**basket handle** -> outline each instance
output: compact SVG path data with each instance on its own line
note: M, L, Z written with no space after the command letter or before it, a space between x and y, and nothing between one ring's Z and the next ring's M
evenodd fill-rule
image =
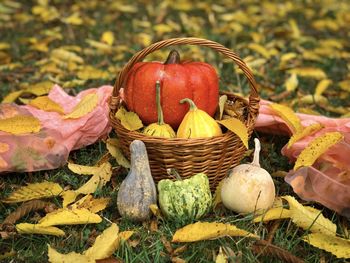
M259 97L256 82L252 73L243 60L239 56L229 49L218 43L213 41L199 38L188 37L190 38L172 38L157 42L151 45L136 53L123 68L115 82L111 103L112 104L118 103L116 98L119 96L119 90L123 85L130 70L136 63L141 61L149 54L164 47L167 47L175 45L196 45L208 47L218 52L231 59L234 63L238 65L243 72L249 83L251 89L249 99L249 111L248 122L254 122L258 112L259 106ZM111 105L112 110L117 105Z

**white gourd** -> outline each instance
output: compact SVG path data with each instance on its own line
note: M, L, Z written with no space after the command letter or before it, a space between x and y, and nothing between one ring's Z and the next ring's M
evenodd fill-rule
M255 148L253 162L250 164L242 164L235 167L230 173L228 177L224 179L221 190L221 196L224 206L229 209L238 213L249 213L260 210L267 209L272 206L275 198L275 186L270 174L265 169L261 168L259 162L260 142L256 137L254 140L255 144Z

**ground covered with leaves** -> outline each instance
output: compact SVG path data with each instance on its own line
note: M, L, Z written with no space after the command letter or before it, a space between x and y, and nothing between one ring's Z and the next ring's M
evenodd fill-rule
M230 1L222 0L212 3L200 1L193 3L186 1L96 1L66 1L50 0L26 1L2 0L0 4L0 99L4 102L14 101L22 105L29 99L46 94L57 83L73 96L82 90L106 84L113 85L116 75L134 53L156 41L174 37L199 37L216 41L236 52L252 70L259 85L259 93L262 98L290 106L298 112L336 117L349 117L350 85L350 3L346 1L327 0L317 1ZM110 262L214 262L226 262L225 256L232 262L277 262L293 255L308 262L344 262L332 254L316 248L303 241L307 231L300 228L289 220L272 221L265 224L252 222L252 216L237 215L219 206L203 220L210 222L214 221L233 224L260 237L271 245L268 250L262 250L260 244L249 238L230 237L185 244L170 242L178 226L155 216L149 223L135 224L119 217L116 206L116 197L120 183L127 171L118 165L113 158L106 156L107 150L105 142L99 141L93 145L71 152L69 158L72 163L93 166L109 158L112 166L109 182L92 194L96 198L110 198L109 205L99 213L103 221L96 224L86 224L73 226L63 225L66 236L54 237L46 235L19 234L9 230L1 232L0 247L0 259L10 262L47 262L48 245L62 253L74 252L81 253L91 247L97 237L113 222L117 223L120 232L130 230L134 231L130 239L121 243ZM32 173L3 174L0 178L0 198L5 199L15 189L28 183L41 182L45 180L56 183L66 190L77 189L89 180L76 174L66 166L59 169ZM213 51L195 46L184 46L179 49L184 60L188 59L205 61L215 66L220 76L220 89L246 95L250 92L248 84L241 72L229 61ZM255 132L262 142L261 165L271 173L280 174L293 166L279 152L289 138L264 134ZM29 210L37 210L24 215L18 222L37 222L54 207L62 207L62 198L54 197L43 203L34 203ZM318 204L314 204L329 219L336 225L338 234L349 239L349 221ZM274 177L278 196L295 195L281 177ZM0 203L0 223L20 205ZM149 55L146 60L164 60L169 50L165 49ZM296 258L288 258L293 262L298 262ZM251 159L248 155L245 162Z

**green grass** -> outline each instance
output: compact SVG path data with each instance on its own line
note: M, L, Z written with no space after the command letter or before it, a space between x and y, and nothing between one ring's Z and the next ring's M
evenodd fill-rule
M267 60L263 66L255 69L261 97L267 99L285 90L284 83L289 76L287 72L279 68L280 56L288 52L295 52L299 56L289 66L305 66L322 68L333 81L332 87L324 93L332 106L349 107L350 94L344 94L337 85L339 81L349 78L349 61L345 58L328 56L321 61L304 60L300 57L303 49L312 50L317 47L319 39L338 39L343 45L342 52L350 52L349 42L346 38L346 28L317 30L312 26L312 22L322 18L334 18L344 10L345 6L339 7L337 1L329 6L321 1L291 1L284 5L279 1L239 1L235 3L223 0L210 4L206 2L193 4L191 10L183 10L182 4L170 4L167 8L161 9L163 1L137 1L125 1L123 5L120 1L65 1L52 0L47 8L54 7L61 16L45 23L39 16L32 13L32 8L37 5L36 1L11 2L6 0L0 3L0 43L10 43L10 49L0 50L0 66L10 63L22 63L19 67L12 69L0 69L0 100L10 92L18 90L26 84L30 85L46 80L57 80L63 83L76 78L76 72L61 68L62 74L40 71L42 63L49 59L51 50L64 46L73 45L83 49L76 53L84 59L84 65L92 65L106 72L111 66L120 68L127 63L131 56L145 46L139 34L148 34L151 43L171 37L196 36L214 40L237 52L243 59L250 55L256 59L262 56L246 47L252 40L251 32L259 33L262 37L261 46L267 46L274 41L278 42L275 46L279 54ZM115 173L111 182L93 195L97 197L112 197L111 205L100 213L104 219L99 225L63 226L66 236L62 238L40 235L14 235L7 239L0 239L0 254L12 250L16 251L16 256L6 259L2 262L47 262L47 243L62 253L83 251L91 245L91 241L108 226L110 221L117 223L121 230L134 230L135 234L131 239L138 244L134 247L127 242L122 244L114 256L127 262L168 262L172 259L160 238L164 238L170 241L177 228L172 222L160 221L156 232L150 232L149 221L142 224L136 224L121 218L117 212L116 198L119 185L126 173L117 172L119 166L112 161ZM218 240L191 243L178 257L190 262L212 262L220 247L229 247L235 254L234 262L281 262L270 257L254 254L252 250L253 240L245 238L226 237ZM76 189L87 180L73 174L66 166L54 170L25 173L9 173L0 175L0 199L4 198L18 186L30 183L48 180ZM327 262L344 262L328 253L312 247L300 239L306 233L288 220L283 220L274 236L273 244L285 249L308 262L320 262L322 258ZM187 47L178 47L183 57L196 56L216 66L219 72L221 89L249 94L249 87L243 75L234 72L233 62L224 60L222 56L205 48L192 51ZM254 137L258 137L262 142L261 165L271 173L279 170L288 171L293 166L279 153L288 140L288 137L253 132ZM237 215L221 207L205 217L203 221L217 221L231 223L266 238L273 224L253 224L250 216ZM115 47L126 45L127 50L116 54L102 53L93 56L87 52L90 47L86 41L88 38L98 42L104 31L112 31L115 36ZM77 164L94 165L107 151L102 141L70 153L69 159ZM306 94L313 94L317 80L300 78L298 89L279 101L287 103ZM84 84L67 90L72 96L83 90L105 84L113 85L117 72L106 79L90 79ZM317 208L322 209L325 216L337 224L340 233L345 234L349 226L349 221L319 204L314 204ZM296 20L303 35L313 37L299 43L298 40L290 38L290 27L288 23L290 19ZM295 195L290 187L280 178L274 178L279 197L286 194ZM43 42L50 35L56 37L48 46L48 52L32 50L33 41ZM0 222L19 206L0 203ZM80 25L65 24L61 19L77 12L84 23ZM227 21L221 20L221 16L241 11L248 16L248 20L237 18ZM19 222L32 222L44 215L44 211L37 211L22 218ZM162 33L156 32L154 26L157 22L169 24L173 31ZM317 105L305 105L326 116L340 116ZM116 7L128 5L138 8L137 13L128 13L120 11ZM17 2L18 6L8 13L4 12L1 7L15 6ZM282 9L277 12L269 14L273 9L269 4ZM53 198L52 202L60 206L61 198ZM51 33L58 29L62 37ZM150 21L150 27L139 25ZM241 31L235 27L235 23L241 24ZM173 243L174 249L184 245ZM152 60L156 55L150 55L147 59ZM296 108L306 106L297 104ZM251 158L247 158L243 161L248 162ZM250 141L251 148L254 142Z

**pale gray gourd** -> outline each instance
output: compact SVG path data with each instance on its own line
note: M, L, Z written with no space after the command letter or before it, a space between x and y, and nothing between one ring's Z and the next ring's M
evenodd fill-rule
M131 167L129 173L122 183L119 190L117 198L117 205L120 215L134 221L144 221L150 218L151 212L149 206L157 203L157 197L155 184L151 172L145 144L139 140L135 140L130 144L131 160Z

